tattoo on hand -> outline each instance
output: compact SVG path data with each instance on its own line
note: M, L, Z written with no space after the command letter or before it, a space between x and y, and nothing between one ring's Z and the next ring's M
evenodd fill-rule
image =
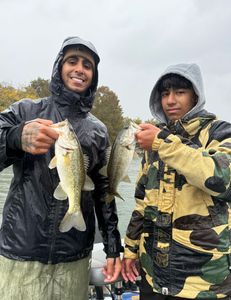
M34 147L34 142L36 137L39 130L38 126L35 124L30 124L30 126L25 126L23 131L22 134L21 140L22 144L22 148L24 151L28 151L32 148Z

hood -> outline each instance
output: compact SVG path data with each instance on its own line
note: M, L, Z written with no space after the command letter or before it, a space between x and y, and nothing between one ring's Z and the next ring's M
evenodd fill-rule
M192 84L195 92L198 97L197 104L182 118L183 122L188 120L197 113L202 111L205 103L205 97L204 93L203 82L201 72L199 66L196 64L186 64L182 63L182 64L173 65L169 66L156 82L151 93L150 100L149 104L151 112L154 118L161 123L167 124L168 122L167 118L166 118L162 108L160 95L158 91L158 85L163 76L167 74L177 74L182 76L189 80Z
M62 61L64 56L65 48L71 46L82 45L86 47L92 54L95 62L95 68L93 80L88 92L87 91L86 95L93 97L96 91L98 83L98 64L100 60L100 59L96 50L94 46L91 42L87 41L84 40L79 37L69 37L64 40L64 41L60 50L57 56L54 64L51 78L50 89L51 93L56 95L59 96L62 94L65 89L60 73L60 65ZM70 93L75 94L79 94L69 91Z

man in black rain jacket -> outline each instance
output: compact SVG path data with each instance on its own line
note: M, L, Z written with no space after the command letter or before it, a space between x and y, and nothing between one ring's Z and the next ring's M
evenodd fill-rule
M105 203L104 199L108 186L108 178L99 174L99 170L106 164L106 150L109 145L108 134L105 125L90 113L98 83L98 71L97 67L100 59L94 46L89 42L75 36L65 39L54 64L50 86L51 96L36 100L24 99L15 103L0 114L0 171L12 164L14 174L4 208L2 224L0 232L0 281L1 299L87 299L90 257L93 246L95 229L95 220L94 207L97 216L99 228L102 234L107 260L107 265L104 271L108 282L115 280L121 269L119 254L121 248L120 237L117 227L118 221L115 200L110 203ZM66 119L70 122L79 140L84 154L88 156L89 162L87 173L94 183L95 189L90 192L82 192L81 199L81 208L86 226L86 231L79 231L73 228L66 232L60 232L59 226L68 208L68 201L58 201L52 196L59 181L57 170L48 167L50 161L54 155L54 144L59 136L49 125Z

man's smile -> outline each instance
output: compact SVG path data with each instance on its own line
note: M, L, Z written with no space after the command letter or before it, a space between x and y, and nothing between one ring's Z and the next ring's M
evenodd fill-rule
M83 83L86 81L84 79L76 77L70 77L71 79L77 83Z

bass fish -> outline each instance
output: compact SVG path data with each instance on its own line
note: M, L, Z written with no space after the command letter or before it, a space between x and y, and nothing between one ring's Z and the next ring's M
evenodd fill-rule
M58 200L66 200L68 197L69 207L58 229L62 232L67 232L73 227L81 231L86 231L86 226L81 209L81 190L89 191L94 190L94 184L90 178L86 174L87 158L83 155L79 141L70 123L66 120L52 125L50 127L60 134L55 143L55 155L50 162L49 167L50 169L57 168L60 182L54 192L54 197Z
M108 193L106 197L106 202L111 202L114 198L116 196L124 200L122 196L118 192L117 190L120 182L123 181L127 182L131 182L127 174L129 167L134 155L136 146L135 133L142 129L135 123L131 121L129 126L123 128L118 134L110 150L110 154L108 154L108 158L109 157L107 166L106 173L104 169L101 173L108 176L109 180L109 189Z

